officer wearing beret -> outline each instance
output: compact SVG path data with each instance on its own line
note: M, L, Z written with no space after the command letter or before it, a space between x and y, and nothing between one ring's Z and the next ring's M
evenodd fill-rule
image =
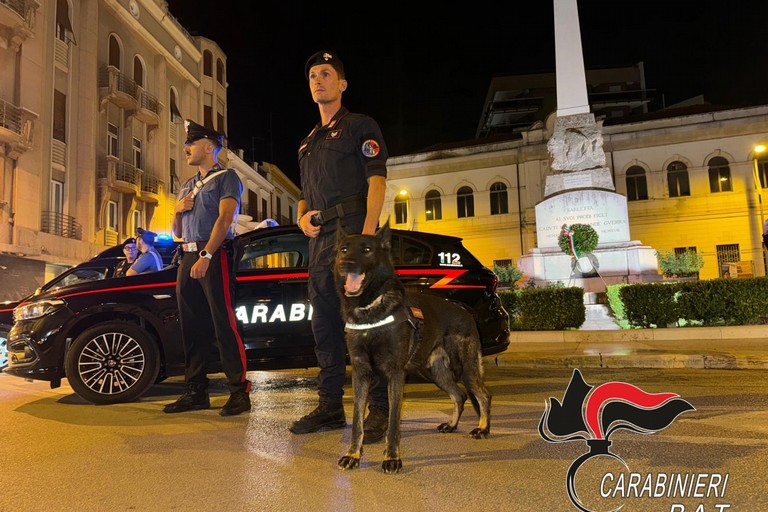
M139 228L137 242L139 252L141 253L135 261L127 271L125 275L130 276L148 272L160 271L163 267L162 258L154 247L156 233Z
M210 408L206 372L206 357L210 350L211 340L215 339L218 346L222 369L227 377L230 397L219 413L223 416L235 415L250 411L251 404L249 395L251 384L246 378L247 365L244 345L238 332L232 305L234 286L233 261L229 242L235 235L233 227L240 204L242 184L235 170L222 168L217 162L217 155L223 148L223 137L215 131L186 120L187 137L185 144L186 163L198 167L198 172L181 186L172 227L175 236L183 239L183 255L179 264L176 290L185 356L185 378L187 389L178 400L165 406L164 412L173 413Z
M130 237L123 242L123 252L126 258L118 264L115 271L115 277L124 277L129 269L137 259L138 253L136 238Z
M343 65L338 55L330 51L320 51L311 56L304 67L312 98L319 108L320 121L301 143L298 156L300 169L302 194L298 207L298 225L310 239L309 296L313 309L311 324L316 344L316 353L320 370L318 381L319 406L291 425L290 430L297 434L344 427L346 423L342 400L346 366L344 331L333 273L337 225L340 221L350 233L375 234L385 195L387 150L378 124L370 117L350 112L342 106L341 97L348 86ZM364 443L379 441L386 434L388 411L386 383L383 378L371 389L369 413L364 427Z

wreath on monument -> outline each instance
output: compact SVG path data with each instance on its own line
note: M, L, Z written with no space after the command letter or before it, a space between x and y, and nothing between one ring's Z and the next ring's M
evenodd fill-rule
M599 266L596 256L592 252L597 247L599 239L599 235L590 225L584 224L574 224L570 225L564 224L558 239L559 246L564 253L571 256L571 266L572 270L578 269L579 272L583 272L577 260L583 256L587 257L596 272Z

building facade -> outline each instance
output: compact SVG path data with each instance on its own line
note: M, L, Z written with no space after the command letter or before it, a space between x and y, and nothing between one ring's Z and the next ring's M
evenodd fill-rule
M763 223L768 215L762 208L768 163L759 151L759 145L768 143L768 106L724 110L696 107L648 114L639 120L615 119L602 126L607 165L612 170L616 191L627 196L631 239L638 240L660 252L694 250L705 258L701 279L722 277L731 262L742 262L742 275L766 275L761 236ZM461 236L466 246L486 265L516 263L521 256L536 247L535 205L543 199L545 177L552 172L546 145L553 129L554 115L544 123L537 123L527 129L508 134L506 140L495 138L479 139L470 144L437 146L423 152L388 159L388 190L381 222L389 219L393 227Z
M0 300L24 297L65 268L89 258L106 247L117 244L141 227L161 233L169 232L179 185L197 170L186 165L183 147L185 136L183 121L186 117L227 134L227 57L214 41L190 35L169 12L165 0L16 0L0 3L0 157L0 283L16 283L0 292ZM228 150L229 162L236 168L244 184L243 208L249 208L249 197L274 197L274 185L243 161L240 153Z

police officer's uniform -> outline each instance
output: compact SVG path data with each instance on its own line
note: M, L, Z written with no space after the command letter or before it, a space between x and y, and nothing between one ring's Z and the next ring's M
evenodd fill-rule
M308 210L321 210L324 222L318 237L310 239L309 296L313 309L311 324L316 343L316 353L320 369L318 388L320 404L341 405L345 375L345 352L344 329L340 313L341 308L334 281L333 272L337 226L341 221L348 232L358 233L362 231L366 214L367 179L373 176L386 176L387 150L378 124L368 116L351 113L343 106L326 126L317 125L301 143L298 156L301 175L302 199L308 203ZM382 382L371 390L370 403L387 409L386 384Z
M184 252L179 265L176 289L186 362L185 378L187 383L203 389L207 388L206 361L213 340L217 340L222 368L227 377L230 393L250 392L250 383L246 378L247 365L243 341L238 332L233 310L234 285L233 258L230 241L235 237L234 229L230 229L221 247L210 256L209 268L203 278L193 279L190 275L191 268L200 258L219 214L219 204L222 199L231 197L237 200L239 206L242 193L242 183L234 169L223 169L216 166L204 175L198 173L182 184L178 197L182 199L198 186L193 208L182 214L182 232ZM205 136L211 138L219 135L190 121L188 142L192 142Z

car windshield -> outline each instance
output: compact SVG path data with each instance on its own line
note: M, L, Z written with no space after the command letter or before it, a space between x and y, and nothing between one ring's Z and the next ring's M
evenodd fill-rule
M82 268L84 267L74 267L64 272L41 287L39 291L46 291L55 290L64 287L85 282L101 280L107 278L112 268L106 264L101 266Z

